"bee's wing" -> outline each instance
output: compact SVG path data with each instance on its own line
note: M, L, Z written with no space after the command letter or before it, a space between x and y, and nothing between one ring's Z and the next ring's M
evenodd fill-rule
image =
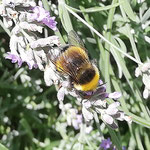
M77 77L75 73L74 68L71 64L70 67L63 66L63 68L57 65L56 64L56 58L59 56L54 55L56 56L52 57L52 53L50 51L47 55L47 57L53 64L53 66L54 64L57 69L58 70L63 74L64 73L69 76L75 81L78 83ZM69 59L64 55L62 55L64 59L64 60Z
M68 34L68 43L71 45L73 45L81 48L85 50L86 50L84 46L84 45L83 41L82 41L74 30L71 30Z

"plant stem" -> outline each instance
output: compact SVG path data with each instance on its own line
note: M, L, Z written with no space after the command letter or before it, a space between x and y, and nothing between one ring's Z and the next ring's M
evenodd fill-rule
M90 25L83 19L77 14L73 11L66 5L65 4L66 9L77 18L90 29L97 35L102 39L109 44L118 51L122 53L124 55L138 64L142 65L143 63L140 62L133 57L124 52L117 47L108 40L103 36L94 28Z

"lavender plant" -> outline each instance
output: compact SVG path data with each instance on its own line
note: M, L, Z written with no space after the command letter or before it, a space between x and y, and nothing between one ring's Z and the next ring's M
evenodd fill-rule
M49 1L38 1L38 5L34 0L27 1L21 0L15 1L11 0L7 1L3 0L0 5L0 14L3 20L1 24L8 34L10 34L9 50L4 54L5 58L11 60L12 63L17 63L20 70L25 66L22 65L28 66L28 69L34 71L35 68L43 73L43 78L48 88L52 89L54 84L57 91L56 95L55 107L60 109L59 115L54 117L55 123L51 128L60 134L61 139L57 138L59 142L50 148L51 140L47 137L43 140L36 138L30 126L24 117L20 123L28 130L30 138L33 144L31 144L33 150L37 145L37 149L52 149L56 150L65 149L122 149L121 140L118 136L119 129L125 130L119 124L124 125L119 121L126 121L130 129L122 139L122 141L126 141L125 145L131 149L141 149L148 148L149 142L148 143L149 135L145 132L148 130L142 127L150 127L149 109L143 100L141 95L141 91L138 84L132 79L141 76L144 87L143 97L148 100L150 91L149 82L149 55L145 56L147 60L142 57L139 50L146 42L150 43L148 35L149 29L149 14L148 3L143 1L136 1L132 6L138 6L139 15L134 13L128 1L122 0L113 0L111 4L105 1L101 2L96 2L96 0L93 8L90 1L84 2L85 1L77 2L79 9L73 8L78 6L70 1L58 0L58 6ZM61 46L67 41L66 34L63 35L64 31L68 32L73 29L80 30L85 29L84 33L78 32L85 40L85 45L89 43L88 47L89 53L100 61L99 65L101 73L101 79L96 90L92 92L81 92L70 86L70 82L67 77L63 76L57 71L56 67L49 58L61 54ZM26 98L26 109L38 111L44 108L47 109L51 108L49 102L46 105L42 103L37 105ZM21 71L25 74L19 78L31 82L31 78L27 75L26 71ZM39 113L39 119L49 119L48 114ZM21 132L14 130L12 136L21 136ZM140 35L146 40L138 46ZM104 141L104 136L108 136L108 132L111 136L112 142L108 139ZM144 136L146 141L143 145L140 137ZM139 23L138 29L133 26L134 22ZM37 91L45 92L38 85ZM45 10L46 6L51 8L51 11ZM5 141L7 136L3 136L2 141ZM145 35L143 36L141 30L145 30ZM120 13L116 12L116 6L120 11ZM130 68L130 64L134 64L134 68ZM131 124L132 120L138 125ZM126 138L130 133L131 137L127 139ZM104 22L100 22L99 15L103 21ZM118 128L117 133L113 130ZM93 43L93 48L89 45ZM135 76L130 71L135 72ZM9 119L5 117L7 123ZM8 143L7 147L12 147ZM71 13L74 17L70 18ZM58 15L56 19L54 14ZM129 40L124 42L123 39ZM49 30L51 34L47 34ZM37 81L37 85L41 84ZM0 148L4 148L1 144ZM82 12L82 15L77 14ZM78 22L79 19L82 23ZM89 5L91 8L87 8ZM72 126L75 131L71 128ZM85 35L90 37L85 37ZM29 147L24 148L29 149Z
M6 59L10 59L13 63L17 63L20 68L23 62L28 63L29 69L35 68L39 68L40 70L44 70L44 66L41 64L46 63L47 60L46 55L43 49L43 48L47 46L52 47L55 43L55 45L59 45L59 41L57 36L52 36L45 38L38 37L38 33L42 33L43 27L44 24L53 30L56 30L56 24L55 17L51 17L49 12L44 9L41 2L39 2L40 7L35 5L37 4L33 1L28 1L25 3L24 1L20 1L12 2L14 1L10 1L6 2L1 3L1 16L3 16L4 24L5 26L10 28L12 26L11 32L10 45L10 51L6 57Z

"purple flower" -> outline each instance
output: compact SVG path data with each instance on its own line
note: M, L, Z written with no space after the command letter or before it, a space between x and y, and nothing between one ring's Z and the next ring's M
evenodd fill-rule
M95 91L91 91L85 92L80 93L82 97L83 95L84 98L88 97L89 99L89 96L91 100L94 99L95 100L99 99L103 100L107 98L110 98L115 99L115 100L120 98L121 97L121 93L120 92L116 92L110 93L110 94L106 92L106 85L102 83L104 82L101 80L99 80L99 84L97 89Z
M82 102L82 113L84 118L87 122L93 119L93 113L88 109L92 106L91 105L90 101L84 100Z
M45 18L41 21L50 28L55 31L57 29L56 26L57 22L55 21L55 17L50 17L50 16Z
M12 63L18 63L18 66L21 67L23 61L22 60L20 57L14 54L11 54L10 52L6 53L9 54L4 58L6 59L10 59Z
M88 134L93 130L93 127L91 126L87 126L85 129L85 133Z
M82 115L81 114L77 114L75 119L72 120L72 124L75 129L78 130L80 126L80 125L82 122Z
M107 114L103 114L102 117L102 118L107 124L112 125L114 121L114 120L111 116Z
M104 82L101 80L99 80L99 84L96 90L94 91L90 91L82 92L80 91L79 93L82 98L86 98L91 100L95 99L93 100L98 100L99 99L103 100L109 97L107 96L110 94L106 93L106 85L102 83Z
M117 99L121 97L122 96L120 92L112 92L114 93L110 93L108 96L108 97L116 100Z
M109 149L110 147L111 149L112 141L111 143L110 138L106 139L101 141L103 142L100 144L100 147L104 149L105 150Z
M9 52L7 52L8 55L4 58L6 59L10 59L12 63L18 63L18 66L21 67L22 63L25 62L28 64L30 70L33 68L37 69L38 67L38 66L35 62L32 66L32 64L30 64L30 62L22 60L20 57L14 54L12 54Z
M106 86L107 85L103 84L102 80L99 81L99 86L91 95L91 99L96 99L94 100L99 99L103 100L107 98L111 98L115 100L119 99L121 97L121 93L119 92L107 93L106 90Z
M57 97L59 101L63 101L64 99L65 93L65 89L66 88L62 87L58 90Z
M46 25L50 28L55 31L57 29L56 26L57 22L55 21L55 17L50 17L50 13L44 9L44 8L40 6L35 6L37 7L33 7L32 12L33 10L33 13L29 15L28 14L28 19L32 21L36 20L37 22L41 22Z
M118 92L116 92L109 94L106 91L106 87L100 79L99 84L99 85L95 91L91 91L85 92L75 90L69 91L69 85L66 86L62 84L62 86L59 90L57 94L58 99L59 101L63 101L65 94L69 94L77 98L81 103L82 100L82 113L85 120L86 121L88 122L93 119L93 113L95 112L101 115L101 119L110 127L113 129L114 129L118 128L117 123L116 125L115 119L120 120L125 120L129 122L131 122L132 121L130 117L126 116L123 112L119 111L118 106L119 108L120 104L119 102L115 102L111 104L108 104L106 99L109 98L117 99L122 95ZM75 119L74 124L77 124ZM73 93L75 94L72 94Z
M106 110L106 113L109 115L115 115L119 110L116 108L120 106L120 103L119 102L115 102L111 104L110 104Z
M29 62L25 62L28 64L29 70L32 70L33 68L37 69L38 67L38 65L36 63L32 64Z
M102 140L102 143L100 144L100 148L102 148L104 150L111 149L112 150L116 150L116 146L114 146L110 140L110 138L109 138ZM122 150L126 150L126 147L124 146L122 146Z

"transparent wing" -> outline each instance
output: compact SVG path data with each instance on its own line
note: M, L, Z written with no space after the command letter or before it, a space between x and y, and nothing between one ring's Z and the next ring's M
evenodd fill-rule
M71 45L73 45L81 48L85 50L84 44L83 41L82 41L74 30L71 30L68 34L68 43Z

